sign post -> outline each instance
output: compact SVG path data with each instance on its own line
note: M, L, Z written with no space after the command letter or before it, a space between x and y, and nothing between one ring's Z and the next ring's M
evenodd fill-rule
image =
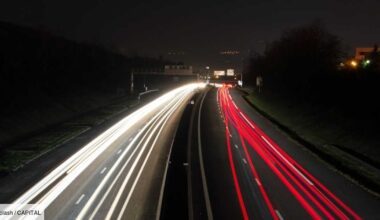
M257 76L256 79L256 86L258 87L259 93L261 93L263 85L263 78L261 76Z

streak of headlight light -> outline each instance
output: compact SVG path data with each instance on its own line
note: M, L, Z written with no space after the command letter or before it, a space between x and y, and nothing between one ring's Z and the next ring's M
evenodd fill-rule
M85 214L84 210L87 210L88 208L91 204L93 200L100 191L104 185L106 180L108 180L118 165L118 164L122 162L125 156L130 149L131 147L141 134L145 132L146 127L148 127L150 123L147 123L140 131L135 137L123 153L119 158L115 165L114 165L103 180L91 197L84 208L83 208L78 218L79 219L83 218L84 217L79 217ZM179 94L177 98L179 97L183 97L183 95L188 94L193 90L188 89L184 91L182 91ZM53 190L60 190L61 186L58 184L51 191L56 193L58 193ZM46 200L48 196L51 196L50 193L46 195L45 196L45 197L40 200L39 203L41 203L41 201ZM157 114L155 116L151 121L152 121L162 113L160 112L164 112L165 108ZM128 158L127 162L123 165L126 166L128 163L130 158ZM176 100L171 100L172 103ZM168 106L172 106L170 105L165 105L165 107ZM135 152L137 148L133 151ZM59 196L59 191L58 194Z
M58 193L59 196L60 192L61 194L60 189L62 189L61 183L62 184L66 183L62 181L62 182L58 184L51 190L49 191L52 192ZM77 167L77 169L70 169L74 172L78 172L78 175L75 176L79 176L79 174L82 173L78 171L78 170L80 166L85 166L85 164L84 163L80 163ZM128 146L124 152L127 153L130 149L132 145L133 145L135 141L134 142L133 140L129 146ZM46 196L40 200L41 202L45 200L46 202L47 197L51 194L46 194L48 195L44 195ZM145 127L135 136L138 138L142 132L143 132ZM59 191L54 191L54 189L57 190ZM180 94L182 94L181 92ZM120 156L119 158L121 158ZM85 160L84 162L86 162ZM71 183L70 181L69 183ZM135 140L136 138L134 139Z
M122 215L125 210L131 196L134 190L136 184L138 180L152 151L155 145L155 144L171 114L175 111L177 106L174 106L161 120L159 124L155 127L154 131L150 133L148 139L145 143L143 147L145 152L145 149L153 136L156 130L160 127L159 131L157 135L155 135L153 143L150 145L151 147L149 150L148 154L147 154L141 167L128 194L127 198L123 206L119 216L118 219L120 219ZM122 187L120 187L119 191L108 213L106 218L111 217L121 196L125 189L125 187L129 180L131 175L134 170L134 168L129 171L127 178L125 178L125 182L123 183ZM138 161L139 161L142 154L140 154L138 159L134 161L133 167L136 167Z
M206 83L198 83L198 88L202 89L206 87Z
M116 162L112 167L105 178L102 181L97 188L81 211L81 212L78 216L78 218L83 218L86 213L92 204L93 202L99 194L106 183L111 177L113 173L119 165L123 160L127 152L128 151L124 151L120 158ZM122 172L128 164L130 159L135 153L138 149L138 147L142 141L142 139L135 148L131 155L120 170L119 172L105 193L104 193L102 198L100 202L96 206L93 215L98 210L105 199L105 198L113 186L116 182L116 181L123 172ZM150 126L150 122L140 131L141 132L137 135L141 135L144 132L146 128ZM159 112L151 121L154 121L156 117L157 117L161 114ZM143 138L144 139L149 133L146 133ZM136 138L132 141L136 141L138 137L134 137ZM134 144L131 144L127 147L129 148ZM165 112L164 108L161 112ZM91 216L90 219L92 218Z
M189 84L173 90L165 94L142 107L120 121L100 135L64 162L17 199L12 203L14 204L7 208L14 208L18 204L27 204L48 187L49 187L51 183L68 171L74 165L83 160L82 158L88 155L91 155L89 160L85 160L82 166L78 166L78 171L69 173L67 178L71 181L76 178L69 178L70 174L73 176L77 176L79 174L107 148L111 142L118 138L122 133L126 131L136 123L160 106L174 97L182 90L189 89L196 89L200 84ZM53 199L43 204L46 208ZM91 153L87 153L90 149Z

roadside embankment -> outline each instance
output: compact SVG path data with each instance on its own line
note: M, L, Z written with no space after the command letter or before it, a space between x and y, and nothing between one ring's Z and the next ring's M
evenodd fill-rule
M275 124L292 138L308 148L319 156L355 181L373 192L378 194L380 191L380 150L378 138L375 131L378 123L366 115L365 109L361 110L363 115L353 115L347 116L338 106L330 105L331 106L320 105L314 102L300 102L296 99L285 95L261 94L253 92L254 93L246 93L245 98L250 104L264 116Z

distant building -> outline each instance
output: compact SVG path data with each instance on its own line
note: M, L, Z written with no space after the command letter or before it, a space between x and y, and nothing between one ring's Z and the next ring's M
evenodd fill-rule
M364 48L356 48L355 53L355 60L356 60L360 61L365 59L367 57L374 51L374 47L368 47ZM377 52L379 53L380 51L378 50Z
M233 69L227 69L227 76L235 76L235 70Z
M186 53L183 51L169 51L167 54L167 55L172 56L184 56Z
M193 71L192 66L180 65L165 65L164 72L165 75L193 75Z
M220 51L220 53L219 51L220 55L232 56L235 56L240 54L240 51L236 50L228 50L224 51Z
M221 69L225 70L234 68L235 72L235 73L241 71L241 69L240 69L243 65L244 57L246 56L245 52L243 55L244 50L243 52L237 49L231 49L233 48L226 50L219 50L215 57L215 62L217 65L213 68L217 69ZM230 71L229 74L231 74Z
M225 76L225 71L223 70L215 70L214 72L214 76Z

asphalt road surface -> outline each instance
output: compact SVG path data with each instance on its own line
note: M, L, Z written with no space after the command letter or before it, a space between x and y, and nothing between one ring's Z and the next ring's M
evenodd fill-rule
M183 110L202 85L198 84L189 84L167 93L129 115L90 142L52 171L17 199L13 204L40 204L39 208L45 208L45 219L155 219L159 211L168 158L172 140Z
M308 150L290 139L280 130L254 110L244 99L239 91L226 86L221 88L211 90L204 99L200 123L205 175L211 206L212 218L217 219L371 219L380 219L379 209L380 205L379 199L352 182Z
M180 143L176 151L180 158L172 158L172 162L178 162L178 172L169 173L172 185L179 185L176 181L180 175L185 186L181 192L187 195L181 195L187 204L181 208L187 209L186 219L356 219L380 219L379 199L367 192L335 170L304 147L291 140L280 130L254 110L244 99L239 91L225 86L218 89L212 89L195 96L201 84L191 84L171 91L139 109L120 121L86 145L53 170L18 198L13 204L40 204L39 208L45 208L45 219L159 219L163 202L166 180L172 143ZM180 142L173 141L184 109L189 109L188 116L190 124L184 124ZM181 213L171 214L172 207L166 207L166 216L181 216ZM189 102L194 107L188 108Z

